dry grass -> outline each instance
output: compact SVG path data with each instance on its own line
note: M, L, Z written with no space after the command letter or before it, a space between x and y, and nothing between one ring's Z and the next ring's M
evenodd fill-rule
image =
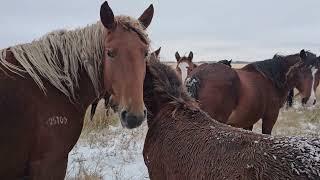
M118 123L118 115L115 113L110 109L105 109L104 104L104 100L101 100L98 105L97 108L96 112L92 120L90 118L90 114L91 106L88 108L86 113L84 123L84 127L82 132L82 136L92 132L96 132L102 130L106 128L110 125L114 125Z

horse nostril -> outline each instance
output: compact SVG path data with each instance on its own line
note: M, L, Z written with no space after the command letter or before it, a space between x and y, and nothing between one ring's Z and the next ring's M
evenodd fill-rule
M125 110L124 109L121 113L121 119L124 120L126 119L128 112Z
M308 98L302 98L302 104L306 104L308 100Z
M317 104L316 103L316 100L314 100L313 105Z

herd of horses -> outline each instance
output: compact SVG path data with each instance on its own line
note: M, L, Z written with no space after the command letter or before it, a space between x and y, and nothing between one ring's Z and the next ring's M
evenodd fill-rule
M319 81L320 71L318 72L320 60L314 53L302 51L299 53L286 56L275 55L272 59L251 63L239 69L235 69L231 68L231 61L223 60L216 63L205 63L198 66L192 62L192 56L179 58L176 54L177 64L176 69L191 96L199 101L200 107L212 117L218 121L236 127L252 130L253 126L258 120L262 119L262 133L267 134L271 134L272 129L277 119L280 109L284 104L293 88L297 88L302 100L302 104L316 104L316 98L315 94Z
M302 50L297 54L286 56L275 55L272 59L249 64L240 69L231 69L231 61L225 60L218 63L197 65L192 63L193 55L192 51L187 57L180 57L179 52L175 55L178 62L175 69L159 61L160 49L150 54L150 40L146 31L153 18L154 9L151 4L138 19L127 16L115 16L108 3L104 2L100 9L100 21L83 28L67 31L55 31L33 42L9 47L0 51L0 112L2 116L0 130L0 142L2 147L0 151L0 179L64 179L67 167L68 155L76 143L82 130L86 109L92 104L91 117L93 117L97 102L101 99L107 99L106 104L118 112L122 126L129 129L139 127L146 118L148 128L143 151L145 163L148 169L150 179L301 179L320 179L320 137L274 137L269 135L276 120L280 109L287 99L288 92L295 88L299 90L304 105L316 103L315 92L319 82L318 73L320 59L316 55ZM262 134L247 131L261 118L263 122Z

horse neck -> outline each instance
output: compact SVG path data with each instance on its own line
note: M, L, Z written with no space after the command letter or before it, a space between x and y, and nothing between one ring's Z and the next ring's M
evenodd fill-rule
M293 55L291 55L284 57L285 62L286 62L285 64L286 74L288 73L289 69L293 66L298 62L300 61L300 56L297 54ZM291 81L293 81L292 79L288 79L287 86L285 89L287 93L290 89L291 89L295 87L295 84Z
M159 112L161 108L165 106L165 102L164 104L163 101L159 101L161 100L160 98L158 99L155 94L156 94L153 90L153 88L148 88L148 90L145 89L144 92L144 102L147 108L148 112L147 123L149 127L154 122L154 118L156 117Z
M146 105L148 108L148 116L147 121L148 127L151 127L154 123L159 122L157 121L162 119L165 120L168 118L163 118L164 116L168 116L168 114L173 115L175 107L172 106L175 106L169 103L170 102L165 103L161 103L154 101L150 104L146 104Z
M300 56L298 54L292 55L291 55L284 57L283 61L284 59L286 63L286 68L288 72L289 68L296 64L296 63L300 61Z
M90 78L85 70L82 70L80 73L79 77L80 79L79 84L79 88L76 94L77 99L76 100L76 106L81 109L84 110L86 110L88 106L98 99L102 98L103 94L103 90L101 88L99 92L98 91L98 96L96 90L94 89ZM100 81L102 81L101 79Z
M161 117L165 116L169 114L174 116L175 112L179 111L183 111L183 109L189 110L192 111L198 111L199 109L196 103L191 100L191 98L189 102L188 98L185 99L181 97L179 98L180 100L175 99L166 94L166 93L156 92L152 89L150 89L149 92L144 92L145 94L149 94L144 96L145 102L145 104L148 110L148 116L147 121L149 128L154 122L155 124L155 119L159 119L160 116ZM164 118L160 118L161 119L166 119Z

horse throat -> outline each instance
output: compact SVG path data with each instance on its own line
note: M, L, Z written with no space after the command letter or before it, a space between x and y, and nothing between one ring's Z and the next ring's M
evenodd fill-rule
M185 62L180 62L182 63L179 63L178 67L179 67L181 71L181 76L182 82L184 85L184 83L186 79L188 74L188 70L189 64Z
M305 103L308 105L313 105L315 103L316 99L315 91L314 87L315 79L315 74L317 73L318 69L314 67L311 68L312 78L312 84L311 89L310 96L307 102Z

